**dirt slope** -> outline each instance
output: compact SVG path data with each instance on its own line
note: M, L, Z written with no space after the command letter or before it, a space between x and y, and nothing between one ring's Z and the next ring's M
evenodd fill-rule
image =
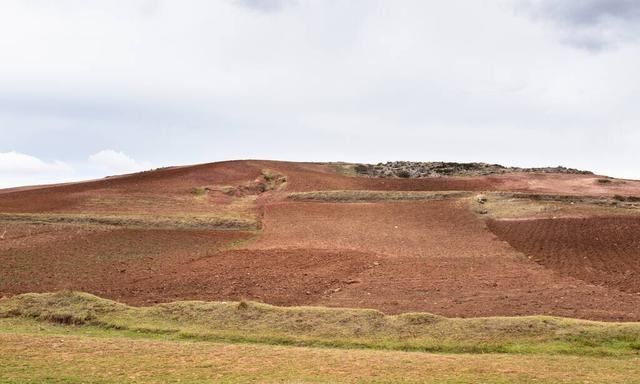
M390 313L426 311L449 316L473 316L547 314L605 320L640 320L639 214L631 208L624 217L600 217L608 208L585 212L583 219L531 220L489 220L477 213L482 206L466 194L432 200L357 202L299 202L287 198L288 192L323 191L473 191L501 191L590 196L640 196L640 182L624 180L600 181L602 177L590 175L525 173L483 176L406 179L382 179L344 175L336 165L248 160L169 168L87 182L0 191L0 296L35 291L75 289L134 304L190 299L220 300L251 299L282 305L318 304L322 305L375 308ZM226 231L197 228L198 220L210 218L256 220L259 230L248 232L226 227ZM175 226L159 229L146 224L168 217ZM67 225L57 220L65 214L86 218ZM109 215L111 225L96 224L105 221L85 219ZM14 214L12 221L2 214Z
M489 176L447 177L416 179L383 179L349 176L338 173L335 166L325 164L248 160L244 161L231 161L181 167L175 167L85 182L48 186L0 190L0 212L82 212L105 211L115 212L148 211L159 213L173 213L187 211L205 212L212 207L228 201L223 194L210 194L205 204L194 207L191 195L194 188L204 186L236 186L246 184L260 177L263 170L270 170L287 176L287 191L344 190L378 190L433 191L459 190L478 191L492 190L603 196L621 195L626 196L640 196L640 181L618 180L605 184L598 182L602 177L590 175L521 173Z
M499 236L507 241L515 248L527 255L534 261L563 275L570 276L597 285L634 293L640 292L640 217L596 217L594 218L571 218L528 220L496 220L489 223L490 228Z

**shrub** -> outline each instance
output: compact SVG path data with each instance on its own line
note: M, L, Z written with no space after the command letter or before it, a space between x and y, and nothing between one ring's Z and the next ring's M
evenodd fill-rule
M264 168L261 172L262 175L265 181L269 182L275 179L276 175L270 171L265 169Z
M369 168L367 165L361 164L357 164L354 168L356 172L357 173L362 174L366 174L369 172Z
M191 193L197 196L202 196L206 194L208 189L205 187L194 187L193 189L192 187Z

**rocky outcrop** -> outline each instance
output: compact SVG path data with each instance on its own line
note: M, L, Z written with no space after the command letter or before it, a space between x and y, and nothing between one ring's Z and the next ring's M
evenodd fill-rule
M592 172L569 168L561 166L555 167L530 168L506 167L498 164L476 163L432 162L417 162L396 161L375 164L356 164L355 169L356 173L361 176L388 178L421 178L451 176L477 176L510 173L552 173L575 174L592 174Z

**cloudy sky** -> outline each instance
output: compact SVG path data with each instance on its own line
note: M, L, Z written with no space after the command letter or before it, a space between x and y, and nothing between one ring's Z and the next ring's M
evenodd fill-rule
M622 177L640 178L640 0L433 0L309 0L121 0L0 0L0 187L91 178L170 165L248 158L317 161L377 162L390 160L481 161L525 166L564 165Z

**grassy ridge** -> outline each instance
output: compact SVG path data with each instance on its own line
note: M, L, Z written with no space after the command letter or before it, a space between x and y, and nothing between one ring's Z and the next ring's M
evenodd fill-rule
M0 213L0 222L40 223L55 224L105 225L138 228L162 228L236 230L259 230L260 224L255 220L237 217L215 216L157 216L104 215L86 214L61 214L9 213Z
M358 190L341 190L337 191L321 191L299 192L288 193L287 198L294 201L329 202L355 202L378 201L405 201L428 200L438 200L462 198L474 196L474 192L456 191L380 191Z
M338 309L307 307L277 307L253 302L210 302L192 301L161 304L150 307L132 307L84 293L62 292L41 294L26 294L0 300L0 318L15 320L27 318L80 327L91 327L127 333L134 332L151 338L161 336L166 338L280 345L312 346L459 353L542 353L601 356L640 356L640 323L607 323L541 316L451 319L428 314L407 314L388 316L374 310Z

